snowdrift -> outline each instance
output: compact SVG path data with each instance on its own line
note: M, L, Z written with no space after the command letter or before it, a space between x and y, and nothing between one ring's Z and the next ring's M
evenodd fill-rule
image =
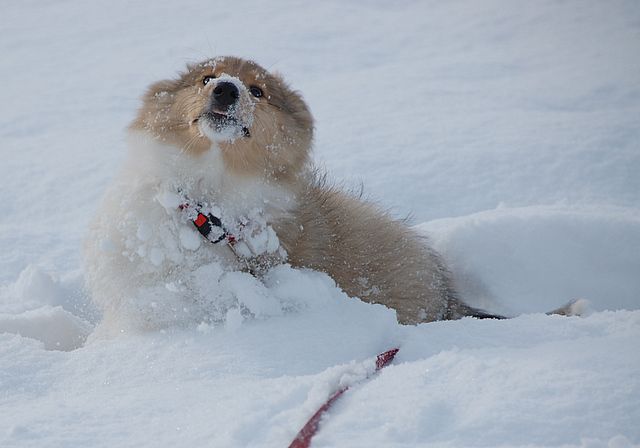
M338 385L355 384L330 411L313 443L317 447L498 446L620 448L640 445L640 170L640 79L639 6L633 2L404 2L324 2L311 5L249 1L242 7L161 0L150 6L123 1L6 3L0 18L0 81L0 205L0 447L136 446L283 447ZM219 286L225 297L216 323L179 315L161 330L141 331L128 327L110 339L95 333L101 317L85 292L80 250L90 219L125 154L124 131L146 86L181 69L183 62L234 53L281 72L304 95L317 121L316 160L347 189L363 184L365 193L398 216L409 215L449 263L465 301L515 318L503 321L462 320L407 327L397 325L393 311L346 296L326 274L280 266L262 283L241 273L221 273ZM591 311L583 318L547 316L542 313L577 298L588 299ZM395 346L401 347L394 363L369 380L360 383L376 354ZM153 299L160 300L170 291L160 288Z

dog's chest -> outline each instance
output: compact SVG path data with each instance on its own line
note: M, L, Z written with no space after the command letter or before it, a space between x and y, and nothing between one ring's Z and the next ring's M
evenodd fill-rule
M182 205L188 203L221 219L227 230L235 234L245 228L265 228L271 223L284 217L295 205L295 197L293 193L264 179L241 177L231 174L226 170L220 152L214 149L197 158L155 143L156 148L142 148L131 159L122 175L118 196L121 200L117 227L124 247L123 254L145 271L184 269L192 269L215 258L223 258L230 262L234 261L231 252L221 244L212 244L196 231L193 221L184 213Z

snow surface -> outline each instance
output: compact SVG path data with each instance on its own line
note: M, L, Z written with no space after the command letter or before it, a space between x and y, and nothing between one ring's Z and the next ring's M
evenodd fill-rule
M635 1L515 1L387 2L331 1L314 3L249 1L234 5L190 1L142 3L59 1L4 4L0 18L0 156L0 205L0 446L66 447L71 446L286 446L305 421L339 384L355 384L325 419L313 446L539 446L624 447L640 445L640 94L640 4ZM316 161L347 187L359 188L399 217L408 214L449 262L465 300L493 311L520 316L506 321L463 320L408 327L396 325L393 311L346 297L325 274L279 267L261 284L242 274L229 273L221 288L232 295L222 324L189 322L146 333L128 331L108 341L91 335L100 318L83 289L82 240L101 197L125 156L125 130L147 85L181 70L184 63L222 54L249 57L282 74L306 98L316 118ZM591 314L583 319L540 314L578 297L590 300ZM371 368L373 355L394 346L402 347L394 363L366 382L358 382Z

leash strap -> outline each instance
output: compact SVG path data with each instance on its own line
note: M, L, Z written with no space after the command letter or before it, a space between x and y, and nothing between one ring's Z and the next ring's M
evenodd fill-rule
M327 400L313 415L306 423L296 436L289 446L289 448L308 448L314 435L317 433L321 419L326 412L332 406L334 402L348 390L350 386L345 386L332 394ZM395 348L378 355L376 359L376 368L374 374L392 362L399 349Z

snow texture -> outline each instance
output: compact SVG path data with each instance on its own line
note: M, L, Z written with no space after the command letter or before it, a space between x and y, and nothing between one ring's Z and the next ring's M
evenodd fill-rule
M640 445L640 89L640 5L634 1L411 1L243 2L242 7L192 1L143 3L69 0L65 2L8 2L0 14L0 156L0 205L0 447L137 446L283 447L339 385L354 384L324 418L313 447L427 446L628 447ZM157 220L123 215L133 265L150 273L144 293L110 340L98 334L103 317L89 299L83 283L91 276L81 261L82 244L106 190L117 187L118 170L126 158L125 130L148 84L173 75L188 63L225 53L250 58L281 74L306 98L316 119L315 158L345 188L364 186L365 194L400 217L408 214L450 265L463 298L472 304L517 318L503 321L462 320L406 327L396 324L394 311L347 297L326 274L279 265L262 282L211 259L197 269L163 274L167 260L203 252L203 240L175 210L182 200L171 184L155 191ZM255 204L253 252L276 252L278 239L260 219L262 204ZM590 310L584 318L543 315L572 299L587 299ZM364 382L376 354L399 345L395 362ZM119 243L106 236L90 243L106 258ZM142 153L136 161L147 170L173 169L170 158L151 168ZM273 190L272 197L286 208L286 198Z

